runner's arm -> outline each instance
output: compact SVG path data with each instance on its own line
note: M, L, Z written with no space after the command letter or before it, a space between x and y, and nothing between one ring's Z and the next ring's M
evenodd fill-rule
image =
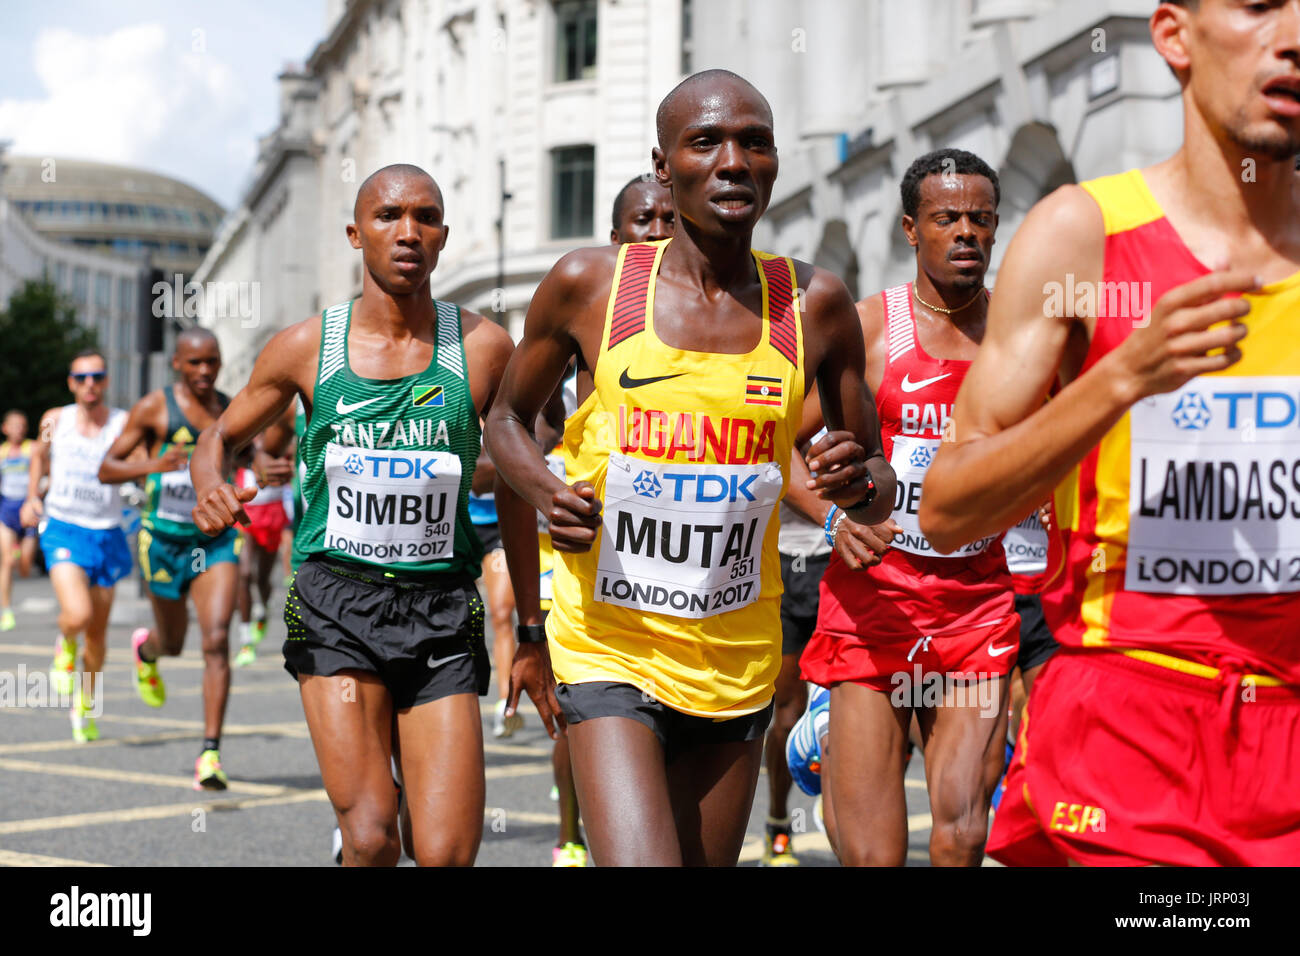
M1243 299L1221 299L1222 294L1252 289L1255 277L1242 273L1215 273L1166 292L1148 317L1134 317L1138 329L1045 404L1048 392L1064 360L1073 329L1093 318L1066 305L1066 316L1050 315L1048 289L1077 287L1079 280L1067 283L1067 274L1098 282L1104 270L1104 224L1100 208L1080 186L1066 186L1042 201L1029 214L1009 247L990 306L985 337L958 394L947 435L927 473L918 514L922 530L938 551L948 553L965 543L1006 530L1041 505L1064 478L1141 397L1176 388L1196 374L1227 367L1241 356L1235 345L1246 329L1237 322L1206 332L1210 324L1240 318L1249 310ZM1206 350L1227 348L1224 354L1206 357Z
M533 439L531 425L562 378L570 357L580 350L571 328L572 320L591 308L594 300L592 273L608 274L608 258L601 250L583 249L567 255L546 275L533 297L526 318L523 336L505 371L498 399L488 416L485 442L500 475L551 522L554 549L563 552L589 551L600 525L600 504L590 483L578 482L572 489L548 470L541 450Z
M133 453L142 446L147 446L155 431L153 424L158 419L160 402L166 403L163 392L153 392L133 406L121 433L108 450L101 464L97 477L103 484L118 484L156 473L178 470L188 462L188 454L184 449L174 448L157 458L148 457L147 449L143 459Z
M205 534L214 535L237 522L249 523L242 506L256 494L257 488L237 490L224 479L233 470L234 454L283 414L298 393L305 392L305 385L298 380L300 375L313 374L319 346L319 319L296 324L276 334L263 349L256 362L248 383L234 398L218 420L200 434L190 463L191 477L196 490L198 504L192 513L195 523Z
M38 430L38 437L34 444L29 465L29 476L27 496L20 510L20 522L25 526L34 527L43 515L43 496L40 489L40 482L49 473L51 439L59 418L61 408L54 408L46 411L41 419Z
M867 495L866 477L869 473L877 491L868 507L851 509L852 518L865 525L883 521L891 513L895 489L895 474L883 454L880 428L873 397L865 381L865 351L857 309L842 282L823 269L815 269L807 291L807 316L816 318L815 324L805 320L805 344L810 325L818 337L821 353L815 374L828 434L813 445L807 455L809 469L818 476L807 485L843 509L860 501Z

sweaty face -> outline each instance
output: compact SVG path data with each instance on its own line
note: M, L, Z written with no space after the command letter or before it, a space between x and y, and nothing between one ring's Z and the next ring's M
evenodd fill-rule
M656 183L650 182L631 187L625 195L617 229L612 232L611 241L615 243L644 242L669 238L674 234L675 214L670 191Z
M443 221L444 206L440 191L432 180L418 175L395 173L375 179L358 200L357 222L348 226L348 235L353 247L361 249L367 271L377 284L390 294L410 294L425 286L446 240L448 230Z
M904 216L904 226L910 242L917 248L919 266L937 286L975 290L983 284L997 223L993 184L984 176L973 174L931 174L920 183L920 200L915 221Z
M98 405L103 399L107 385L106 366L103 359L97 356L86 356L73 361L69 369L68 386L76 401L88 407Z
M1208 124L1246 152L1282 161L1300 153L1300 0L1246 3L1241 0L1203 0L1197 12L1186 14L1186 50L1190 60L1190 93Z
M762 97L744 82L719 80L680 92L669 114L671 135L664 147L653 152L659 182L670 185L678 217L708 235L725 236L752 231L767 206L779 167L770 111Z
M192 341L183 338L178 341L171 365L179 374L191 392L200 397L208 395L213 388L222 363L218 343L213 339L200 339Z

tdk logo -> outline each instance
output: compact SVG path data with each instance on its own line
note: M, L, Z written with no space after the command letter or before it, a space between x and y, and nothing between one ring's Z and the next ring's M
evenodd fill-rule
M644 470L633 480L633 489L637 495L652 498L658 498L662 491L662 485L654 473L648 470Z
M351 454L345 462L345 468L350 474L358 475L368 470L372 478L402 479L407 478L437 478L438 474L435 469L435 458L415 459L399 456L365 455L363 464L361 455Z
M1213 400L1224 404L1227 419L1226 428L1231 429L1245 427L1252 423L1255 428L1282 428L1297 423L1298 406L1296 396L1280 391L1235 391L1231 392L1216 392L1211 395Z
M919 446L910 453L909 462L912 467L919 468L927 468L930 464L934 455L933 450L927 446Z
M1183 430L1201 430L1208 426L1211 419L1211 413L1200 393L1190 392L1182 395L1172 413L1172 418L1176 427Z
M756 500L749 490L757 478L758 474L751 474L741 479L736 474L727 476L707 474L683 473L664 473L663 479L674 484L673 501L683 501L684 488L693 488L693 497L686 499L702 503L713 503L725 501L734 502L742 498L751 502Z

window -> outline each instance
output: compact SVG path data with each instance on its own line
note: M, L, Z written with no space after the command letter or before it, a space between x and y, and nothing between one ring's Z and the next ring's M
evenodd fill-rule
M552 199L551 236L556 239L592 236L594 229L594 146L577 146L557 149L552 152L552 166L551 189Z
M123 316L131 316L133 309L133 298L132 280L128 277L119 277L117 284L118 313ZM128 350L125 345L122 350Z
M95 303L97 307L106 311L111 307L112 277L105 274L96 274L95 279Z
M73 271L73 297L77 305L85 307L88 303L88 286L89 276L86 268L82 267L75 267Z
M556 19L555 82L565 82L596 77L597 29L597 0L557 0L554 5Z

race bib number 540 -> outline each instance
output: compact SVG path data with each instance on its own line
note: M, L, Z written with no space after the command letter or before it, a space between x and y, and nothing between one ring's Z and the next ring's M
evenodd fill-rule
M644 611L696 619L744 607L757 600L761 587L762 546L769 519L782 490L783 475L776 463L753 465L712 465L656 464L612 453L608 465L595 593L597 601Z
M372 562L385 564L419 562L449 558L453 553L456 514L461 477L460 459L450 453L414 450L386 451L358 448L329 443L324 454L329 497L329 507L325 537L326 547Z

